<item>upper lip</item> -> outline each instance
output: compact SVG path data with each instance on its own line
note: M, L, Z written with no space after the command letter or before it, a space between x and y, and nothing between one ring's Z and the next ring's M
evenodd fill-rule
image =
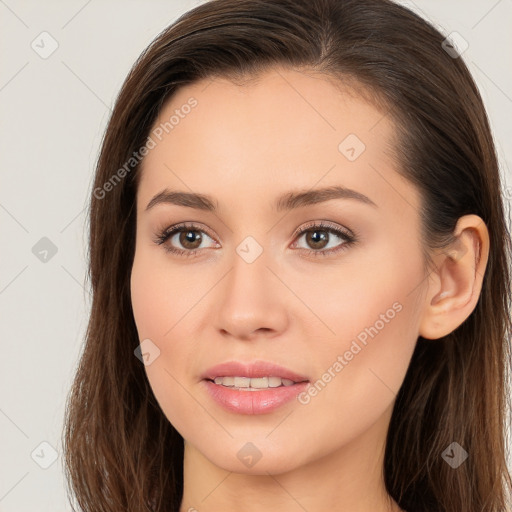
M259 360L245 363L235 361L229 361L215 365L204 372L201 376L202 379L214 380L216 377L235 376L253 378L272 376L278 377L291 380L295 382L307 381L308 378L280 365L267 361Z

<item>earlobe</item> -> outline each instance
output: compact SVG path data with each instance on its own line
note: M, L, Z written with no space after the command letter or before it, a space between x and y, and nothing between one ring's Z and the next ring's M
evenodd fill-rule
M454 232L455 240L452 245L439 253L434 259L435 268L431 273L428 280L428 290L425 299L423 315L419 327L419 335L427 339L438 339L452 332L468 318L476 306L482 288L483 278L488 259L489 249L489 237L487 228L483 220L475 215L467 215L460 218Z

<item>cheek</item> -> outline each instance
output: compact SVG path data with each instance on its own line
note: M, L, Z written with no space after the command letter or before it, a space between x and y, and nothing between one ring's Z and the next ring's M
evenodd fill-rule
M340 279L332 279L323 295L318 295L316 308L323 304L321 317L335 334L326 336L326 343L318 344L316 380L309 396L303 396L303 404L311 410L329 410L334 436L336 425L346 425L345 435L356 435L358 431L374 421L391 405L404 379L418 336L418 325L421 312L417 306L419 287L414 287L422 281L421 260L411 255L398 254L396 248L382 246L378 261L359 261L353 272L344 272Z
M143 249L135 254L131 275L131 298L133 312L139 335L142 338L166 339L172 335L172 329L192 306L194 298L200 290L194 291L193 281L187 273L170 264L165 257L158 253L161 249L157 251Z
M192 420L190 416L201 412L192 410L189 396L183 388L183 371L188 367L186 350L190 348L187 343L169 343L184 322L179 323L179 319L183 317L183 295L177 292L184 283L180 283L181 278L173 273L169 266L165 269L159 268L159 264L147 254L138 253L135 257L130 282L133 313L140 341L150 339L159 352L149 365L145 366L146 375L155 397L167 419L181 433Z
M317 396L305 397L303 401L306 409L310 407L310 414L326 415L323 411L328 411L329 425L324 430L325 435L338 439L342 436L345 442L355 437L375 422L393 403L405 376L414 348L417 335L411 327L410 314L414 312L409 306L395 303L395 308L382 308L374 304L367 304L367 321L363 320L355 335L342 336L329 352L322 354L323 364L322 372L317 375L317 380L312 384ZM339 433L339 427L343 425L343 434ZM382 312L384 317L378 318Z
M149 338L158 348L160 355L154 364L145 366L149 378L155 378L158 367L162 371L163 360L169 373L164 373L160 378L169 381L171 373L182 382L187 369L193 368L190 364L199 342L198 336L191 334L197 313L197 304L203 292L187 272L172 266L167 260L148 254L135 258L131 276L131 296L133 313L140 341Z
M190 274L181 267L173 266L166 257L154 251L145 251L136 252L132 269L130 283L131 298L133 314L140 342L149 339L157 347L159 355L145 369L150 384L157 400L170 421L178 428L182 418L187 418L190 413L190 397L183 388L190 377L187 372L193 367L199 341L198 337L192 334L197 305L204 292L196 280L190 278ZM172 411L172 418L167 414ZM208 287L213 285L205 283Z

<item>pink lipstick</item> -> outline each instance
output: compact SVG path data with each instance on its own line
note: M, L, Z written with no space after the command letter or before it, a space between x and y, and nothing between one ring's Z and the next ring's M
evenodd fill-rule
M241 414L262 414L271 412L289 402L308 387L309 382L308 378L279 365L264 361L256 361L245 364L234 361L230 361L215 366L209 369L201 376L210 397L216 402L227 410Z

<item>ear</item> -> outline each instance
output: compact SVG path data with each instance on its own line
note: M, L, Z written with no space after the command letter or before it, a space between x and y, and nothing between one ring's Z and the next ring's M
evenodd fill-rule
M489 236L487 228L484 222L479 216L471 214L459 218L454 231L455 240L453 244L434 257L435 268L429 276L429 283L420 324L419 335L427 339L438 339L452 332L468 318L476 306L481 290L489 253Z

